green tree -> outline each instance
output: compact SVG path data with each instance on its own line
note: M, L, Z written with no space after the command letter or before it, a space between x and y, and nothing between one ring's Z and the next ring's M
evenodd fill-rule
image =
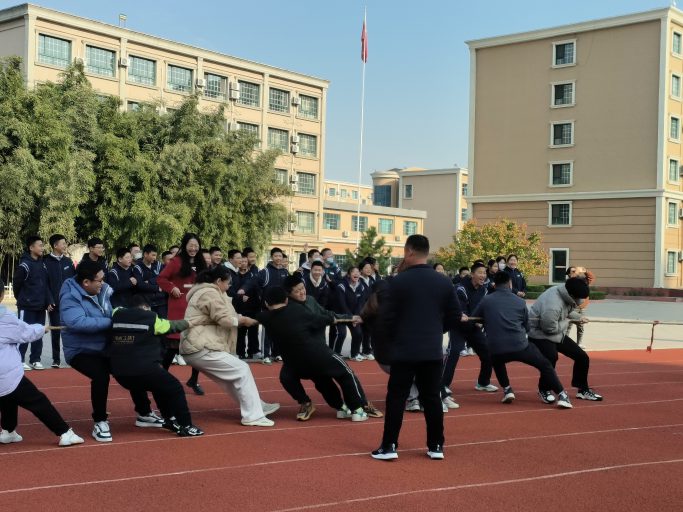
M519 268L525 274L538 276L547 275L548 255L542 247L541 235L536 232L528 232L526 224L520 224L508 219L503 219L494 223L479 225L473 220L467 222L459 232L453 236L453 242L447 246L439 249L436 253L436 260L442 263L448 271L456 271L463 266L470 266L474 260L480 259L487 261L500 255L517 254L519 261Z
M380 269L380 274L385 275L391 262L391 247L386 247L386 241L384 237L378 237L377 229L371 225L362 235L357 248L353 253L346 248L346 255L349 266L352 265L357 266L367 257L373 257L378 261Z

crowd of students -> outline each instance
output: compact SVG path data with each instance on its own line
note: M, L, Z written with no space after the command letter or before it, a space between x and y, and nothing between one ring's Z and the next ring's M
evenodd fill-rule
M376 360L389 375L384 436L373 458L395 460L403 411L425 411L429 457L443 459L443 413L460 407L450 388L460 356L473 352L480 358L480 370L474 388L487 393L499 391L490 381L495 371L506 404L516 399L504 364L517 360L539 369L538 395L542 401L571 409L571 402L554 369L559 353L574 360L572 383L579 399L602 400L588 384L589 356L568 335L570 324L587 322L582 313L593 275L578 267L569 268L567 283L546 290L528 312L525 300L526 282L514 254L461 268L454 279L446 278L443 264L428 265L429 241L422 235L408 237L402 262L388 277L380 278L378 262L370 257L342 272L329 248L310 250L290 276L282 249L272 248L267 266L259 270L254 249L229 249L225 262L220 247L203 248L199 236L187 232L180 244L159 255L154 244L117 249L111 268L104 255L104 243L95 237L77 266L66 254L66 239L60 235L50 237L51 253L43 258L44 246L40 237L31 237L12 281L19 318L0 308L0 325L11 325L0 336L0 443L18 442L16 407L27 408L60 437L60 446L84 442L63 421L56 410L25 376L23 371L43 369L40 360L46 312L52 329L53 367L60 368L60 331L66 363L90 380L94 439L103 443L113 440L106 407L110 376L129 392L136 412L135 426L164 428L181 436L202 436L202 429L193 424L182 384L167 370L175 359L193 367L187 385L198 395L205 394L197 378L201 372L239 403L243 425L267 427L275 424L269 417L281 406L262 401L247 361L282 362L279 379L284 389L299 405L296 420L309 421L316 409L300 381L310 380L339 418L361 421L384 414L368 401L360 381L340 353L350 333L349 360ZM449 332L448 348L443 350L443 332ZM153 410L147 393L151 393L160 413ZM30 344L29 363L23 360Z

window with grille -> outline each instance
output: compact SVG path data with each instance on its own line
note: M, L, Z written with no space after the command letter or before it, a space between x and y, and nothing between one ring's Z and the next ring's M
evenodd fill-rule
M674 226L678 224L678 202L668 202L667 205L668 210L667 211L667 225Z
M289 146L289 133L287 130L283 130L274 128L268 128L268 147L274 149L278 149L283 152L288 152Z
M551 184L554 186L571 185L572 181L572 163L570 162L551 163L551 175L552 173Z
M340 191L340 195L341 199L346 199L348 196L348 191L345 189L341 189Z
M127 104L127 111L132 112L134 112L140 110L141 106L139 102L128 101Z
M378 222L378 234L393 234L394 230L394 223L393 219L388 219L380 218Z
M290 93L284 90L273 88L269 88L269 108L271 111L283 113L289 113L290 97Z
M317 156L317 137L313 135L303 134L299 134L300 142L300 154L304 156L315 157Z
M391 185L376 185L373 187L374 195L374 204L378 206L391 207Z
M276 182L282 185L287 185L288 171L284 169L275 169L275 172Z
M407 184L405 185L404 186L404 199L412 199L413 197L413 185L411 184Z
M39 62L60 67L67 67L71 62L71 42L67 40L40 34L38 44L38 58Z
M468 220L468 212L467 208L463 208L462 210L461 208L461 221L463 221L463 222Z
M315 195L316 191L316 175L308 173L298 172L297 174L298 178L299 192L300 194L311 195Z
M209 73L205 73L204 77L205 79L204 96L213 99L227 99L227 88L228 82L227 78L217 75Z
M463 183L461 186L462 197L463 196L467 196L468 192L468 185L467 183Z
M573 64L575 63L575 42L568 42L564 43L554 44L554 64L557 66L561 66Z
M669 168L668 175L669 181L675 182L679 182L680 172L679 161L675 159L669 159Z
M676 98L680 99L681 95L681 79L680 75L672 74L671 79L671 95L675 98Z
M247 132L256 136L257 138L259 135L259 125L248 123L238 122L237 124L238 130L242 131Z
M571 223L571 203L554 203L550 205L550 224L553 226L569 226Z
M340 214L324 213L323 216L323 228L331 230L340 230Z
M413 221L404 221L404 235L410 236L411 235L416 234L417 230L417 222Z
M176 66L170 65L168 67L168 74L167 85L170 90L181 92L191 92L192 88L192 79L193 73L191 69L184 68Z
M677 273L677 251L667 251L667 260L666 273L672 275Z
M357 190L353 190L352 193L352 199L354 200L358 200L358 192Z
M156 85L156 62L152 60L134 56L129 56L128 80L135 83L152 86Z
M552 146L560 146L569 145L573 144L573 123L552 123Z
M574 104L574 84L570 82L571 83L555 84L553 87L553 103L555 106L572 105Z
M358 215L352 215L352 231L359 232L357 231L363 232L367 230L368 226L368 216L360 216L360 223Z
M299 115L304 118L318 120L318 106L319 102L318 98L313 97L305 95L300 95Z
M335 197L337 192L336 188L332 187L330 189L329 187L328 193L330 197Z
M681 55L682 45L682 36L679 32L674 32L672 38L672 52L677 55Z
M238 100L238 104L255 107L260 107L260 85L246 81L238 80L240 87L240 96Z
M304 233L315 233L315 214L311 212L305 212L297 211L297 231Z
M669 137L674 140L678 141L680 137L680 118L673 116L671 116L670 121L670 130Z
M335 262L340 268L344 270L344 273L346 270L346 266L348 262L348 257L345 255L335 255L334 258Z
M92 46L86 45L86 64L85 69L87 72L103 76L115 77L116 56L116 52L109 50Z

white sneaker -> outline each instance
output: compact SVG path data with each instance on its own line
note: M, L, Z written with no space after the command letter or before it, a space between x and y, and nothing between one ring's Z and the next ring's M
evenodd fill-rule
M363 355L359 354L351 358L351 360L358 362L361 362L365 360L365 358Z
M264 357L262 361L262 364L268 365L272 364L272 361L270 357Z
M489 384L485 386L482 386L477 383L474 388L479 391L493 392L498 391L498 387L492 384Z
M280 356L276 356L275 359L276 362L282 362L283 360L284 359Z
M162 418L152 411L148 414L144 416L137 415L135 423L135 426L143 428L152 427L160 428L163 427L164 422L163 418Z
M0 443L4 444L17 443L22 441L23 437L16 432L16 430L10 432L6 430L0 430Z
M368 354L364 356L366 360L373 361L375 360L375 356L372 354Z
M449 409L457 409L460 407L456 400L452 397L451 396L447 396L447 397L443 399L443 404Z
M31 371L33 368L28 364L24 362L23 365L24 372L25 371Z
M109 425L107 421L101 421L95 423L93 428L92 435L95 440L99 442L111 442L112 438L110 429Z
M31 367L35 370L44 370L45 368L39 360L38 362L32 363L31 362Z
M268 416L276 412L282 406L278 403L267 403L262 401L262 408L265 416Z
M352 411L344 404L343 404L341 409L337 410L337 419L347 419L351 418L352 414Z
M470 355L467 350L468 349L464 349L460 351L459 356L462 357L466 357Z
M178 355L173 356L172 365L177 365L178 363L177 361Z
M468 355L473 356L475 355L475 353L474 349L470 347L467 351L468 351Z
M264 417L261 418L256 420L250 421L241 420L242 425L247 426L270 427L274 426L275 422L269 419L264 416Z
M360 407L351 413L351 421L354 422L360 422L368 420L368 416L367 414L362 407Z
M510 390L504 391L504 396L501 402L507 404L511 403L517 398L511 388Z
M69 429L67 432L61 435L58 445L62 447L70 446L72 445L85 443L83 439L74 433L72 429ZM111 436L108 440L111 441ZM99 423L104 423L103 421Z
M187 364L182 355L178 354L176 357L177 364L181 366L186 366Z
M448 412L449 410L448 406L444 403L442 401L442 410L444 414ZM422 408L421 410L423 410Z
M411 400L407 400L405 410L409 412L419 412L420 410L420 406L419 399L415 399Z

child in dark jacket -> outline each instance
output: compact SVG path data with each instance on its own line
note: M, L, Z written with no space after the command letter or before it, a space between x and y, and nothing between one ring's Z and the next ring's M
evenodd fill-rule
M59 233L51 236L49 241L53 252L44 258L44 262L47 272L48 283L50 296L50 303L48 306L48 311L49 321L51 326L60 326L59 293L64 282L76 274L74 263L70 257L65 254L67 247L67 243L65 237ZM61 363L60 350L61 352L61 337L59 328L51 331L52 355L52 368L59 368Z
M352 267L348 269L346 278L337 286L336 293L335 312L343 314L359 315L370 294L369 288L364 284L360 278L360 272L358 267ZM350 328L352 338L351 343L350 358L357 361L362 361L366 359L360 352L363 336L362 330L360 326L351 326ZM337 337L335 343L334 351L340 355L346 336L347 326L340 323L337 327Z
M137 283L137 279L133 276L132 257L130 251L126 248L121 248L116 252L117 261L112 267L107 276L107 282L114 292L111 298L111 303L113 308L124 307L128 305L135 291Z

